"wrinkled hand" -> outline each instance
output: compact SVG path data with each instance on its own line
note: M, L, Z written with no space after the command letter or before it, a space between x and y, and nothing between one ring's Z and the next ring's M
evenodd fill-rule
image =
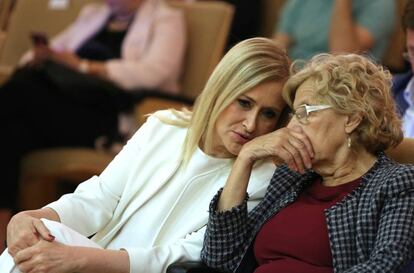
M14 257L14 262L22 273L30 272L31 273L64 273L75 272L76 269L71 261L76 260L73 256L74 254L74 247L68 246L55 242L49 242L44 240L40 240L34 245L18 252Z
M268 134L255 138L244 145L239 156L241 155L247 157L253 162L260 159L271 158L276 165L285 163L293 170L304 173L306 169L310 169L312 166L312 160L314 156L313 148L309 138L305 135L300 127L294 127L292 128L282 128Z
M55 51L52 56L52 59L56 62L60 63L69 67L75 70L77 70L81 61L81 60L77 55L72 52L68 51L57 52Z
M8 225L7 230L7 235L8 251L13 258L18 252L22 250L32 246L39 242L41 238L48 241L53 241L54 237L50 233L41 220L31 216L26 212L21 212L13 216Z

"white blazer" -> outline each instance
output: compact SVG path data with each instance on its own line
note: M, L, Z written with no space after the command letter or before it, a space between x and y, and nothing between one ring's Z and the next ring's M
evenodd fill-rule
M187 129L164 124L156 116L151 116L104 171L100 176L96 176L79 185L73 194L64 195L57 201L48 205L57 212L62 223L87 236L94 234L93 241L105 248L117 239L119 232L124 232L130 217L137 213L145 221L149 216L154 222L148 230L142 230L139 226L129 227L130 236L152 236L146 245L136 245L121 247L127 250L130 260L131 272L164 272L170 263L181 261L199 261L208 215L208 207L212 198L225 183L234 161L230 160L225 168L207 170L191 179L191 183L184 186L168 182L181 166L180 155ZM254 167L248 188L250 209L262 199L275 168L270 161ZM153 215L159 211L159 205L169 201L168 207L173 212L162 219L154 219ZM177 191L181 193L172 200L166 200L163 196L163 192ZM163 111L156 114L173 117L170 111Z
M171 8L161 0L144 0L137 12L133 21L124 39L121 49L121 59L107 60L106 65L109 79L125 89L156 88L176 94L179 90L178 82L182 71L186 42L186 29L183 14L180 10ZM110 15L110 8L104 4L92 3L85 6L81 11L76 21L51 40L51 48L60 51L75 51L88 39L96 33L103 26ZM31 54L26 54L21 62L24 63L31 59Z

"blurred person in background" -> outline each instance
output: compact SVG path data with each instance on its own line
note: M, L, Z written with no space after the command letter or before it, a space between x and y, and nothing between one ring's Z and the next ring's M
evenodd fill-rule
M79 146L94 147L98 140L109 145L116 140L123 141L131 135L135 128L125 117L132 107L134 99L144 90L154 90L175 95L180 89L178 82L182 69L186 40L186 28L182 12L172 8L161 0L106 0L101 3L88 4L84 7L75 21L49 43L46 38L40 34L34 34L34 48L23 56L21 66L0 89L0 118L4 126L0 138L1 142L6 144L2 152L2 190L0 196L0 241L4 241L6 224L11 211L15 210L18 184L19 162L23 155L35 149L62 146Z
M330 1L318 0L287 0L281 12L280 19L274 38L286 47L289 55L292 60L302 59L306 60L319 53L348 53L352 52L365 53L380 61L389 43L394 26L394 22L396 17L396 0L334 0Z
M407 0L403 15L402 22L403 28L405 32L406 42L406 51L404 55L410 64L410 70L405 73L397 75L393 78L393 94L397 103L398 109L403 121L403 129L405 137L414 137L414 80L413 76L414 66L414 0Z

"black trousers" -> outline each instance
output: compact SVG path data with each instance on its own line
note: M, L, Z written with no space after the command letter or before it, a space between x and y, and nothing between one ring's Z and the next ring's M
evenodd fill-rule
M29 152L37 149L63 146L67 147L78 146L92 147L96 138L100 136L107 136L112 137L117 135L117 117L119 112L128 111L132 105L129 95L118 87L106 81L78 73L58 64L47 62L42 67L18 69L12 76L0 89L0 126L2 127L0 135L1 155L2 159L1 174L0 208L16 209L19 167L21 158Z

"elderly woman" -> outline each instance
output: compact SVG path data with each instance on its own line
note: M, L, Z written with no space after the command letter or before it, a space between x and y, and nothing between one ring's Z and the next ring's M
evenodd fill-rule
M235 158L244 144L257 137L275 130L282 112L286 105L281 96L282 88L289 75L289 61L286 54L270 39L256 38L242 42L229 51L215 69L191 112L167 111L158 112L151 116L100 176L94 177L80 185L73 194L69 194L39 210L21 212L13 217L8 227L8 250L13 259L6 252L2 255L0 263L1 272L40 272L42 268L48 268L49 272L121 272L164 272L170 263L183 260L190 261L199 260L208 214L206 208L217 190L225 184ZM260 201L266 188L264 181L270 180L274 167L272 163L264 161L256 166L252 174L249 190L251 207ZM85 238L94 235L91 240ZM18 265L15 269L13 261Z
M316 56L298 72L289 79L283 90L283 96L293 110L293 116L287 127L248 142L241 149L225 186L213 199L210 206L210 216L201 258L210 266L227 272L287 272L292 273L371 272L398 272L414 255L414 166L398 164L387 157L382 151L399 143L402 139L401 123L395 112L395 106L390 93L390 74L381 67L358 55L332 55L325 54ZM249 196L246 192L249 177L256 161L265 158L271 158L276 162L286 162L283 166L278 167L271 180L263 201L248 214L246 206Z

